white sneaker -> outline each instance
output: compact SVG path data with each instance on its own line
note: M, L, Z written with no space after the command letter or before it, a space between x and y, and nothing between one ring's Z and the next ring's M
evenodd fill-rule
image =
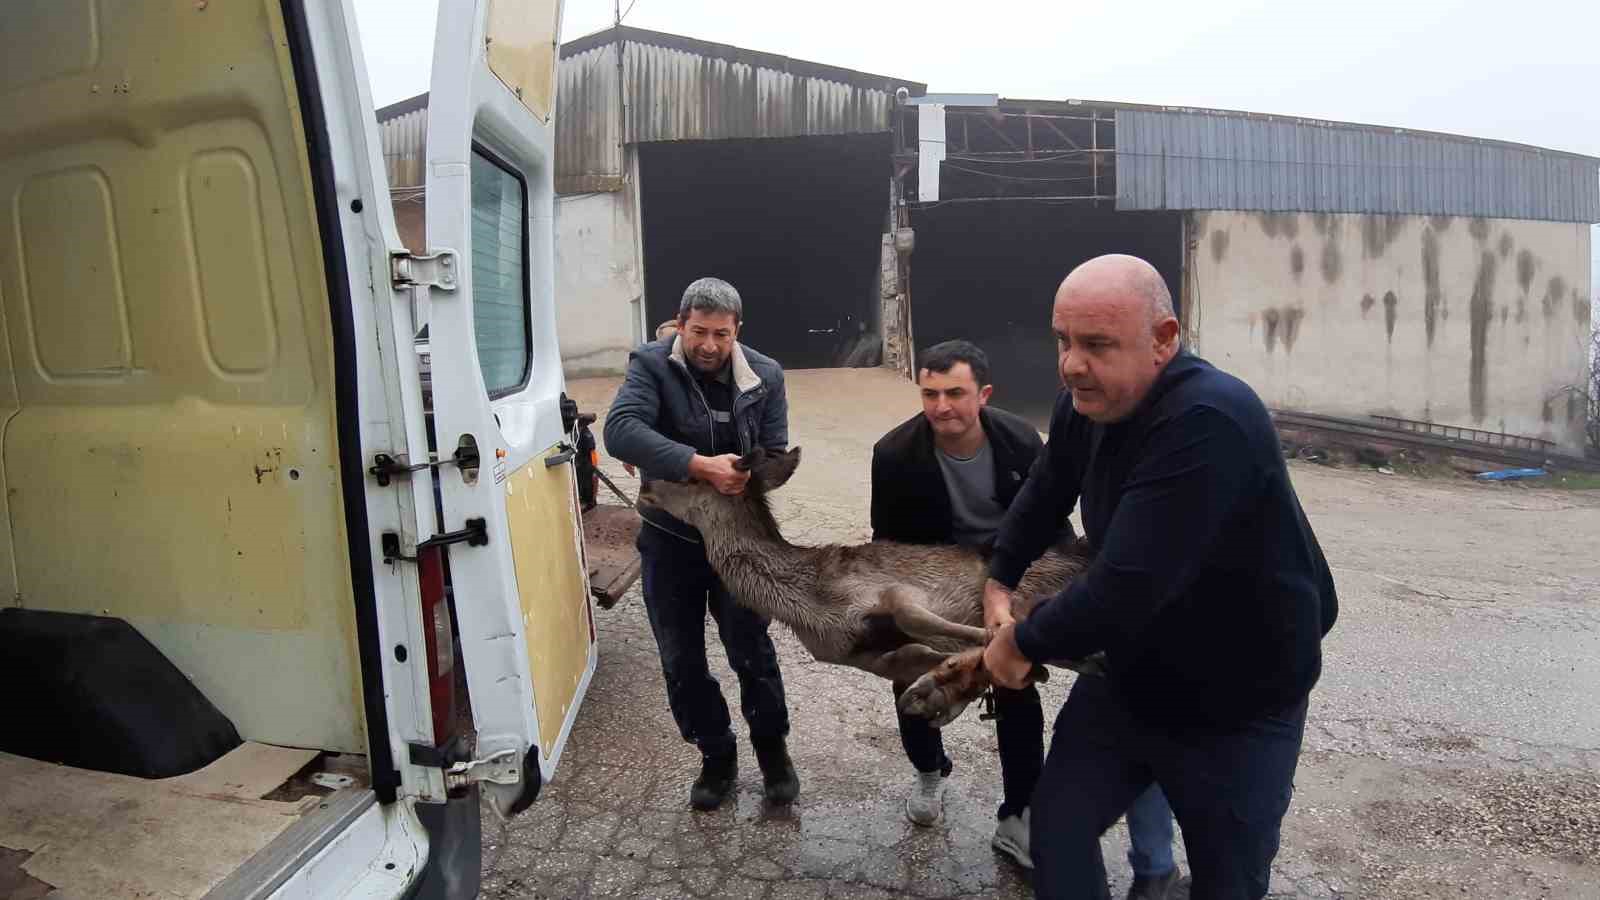
M994 849L1004 854L1024 868L1032 870L1034 867L1030 851L1030 810L1025 810L1020 816L1013 816L1000 819L992 841Z
M907 817L913 824L924 827L933 825L939 818L942 810L942 795L945 777L939 771L929 773L918 772L905 802L905 809Z

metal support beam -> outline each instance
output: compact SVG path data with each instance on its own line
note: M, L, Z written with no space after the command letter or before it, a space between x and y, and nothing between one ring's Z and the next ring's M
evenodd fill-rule
M1019 195L1013 196L976 197L952 198L931 203L919 203L918 206L930 206L952 204L1002 202L1063 202L1067 201L1078 202L1115 200L1112 196L1091 196L1087 195L1079 196L1035 196Z
M1031 112L1014 113L1010 112L1003 112L998 115L1008 118L1020 118L1024 117L1042 120L1065 121L1090 121L1090 116L1078 115L1062 115Z
M978 119L985 124L990 130L1010 147L1014 150L1020 151L1023 149L1018 144L993 123L987 116L983 116Z
M1098 124L1098 117L1097 112L1091 110L1091 148L1092 184L1091 193L1097 196L1100 192L1099 187Z
M944 104L931 103L918 105L919 123L919 168L918 199L922 202L938 201L939 197L940 166L946 155L946 119Z
M1100 151L1059 149L1035 149L1035 161L1056 162L1063 164L1076 164L1088 166L1092 155L1111 154L1114 150L1104 149ZM1026 150L1008 151L953 152L949 154L950 158L989 159L996 161L1026 161Z
M1047 117L1039 119L1059 136L1071 147L1076 150L1082 150L1083 148ZM1031 124L1032 118L1029 119Z

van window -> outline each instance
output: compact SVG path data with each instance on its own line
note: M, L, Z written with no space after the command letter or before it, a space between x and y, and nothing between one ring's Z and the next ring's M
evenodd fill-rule
M526 382L531 365L531 338L527 301L527 280L525 268L527 190L521 178L482 150L475 147L471 164L472 246L472 284L475 339L483 381L491 399L514 392Z

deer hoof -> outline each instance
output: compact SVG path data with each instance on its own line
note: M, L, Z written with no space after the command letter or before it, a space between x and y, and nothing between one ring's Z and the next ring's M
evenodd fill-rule
M964 700L954 700L942 712L929 720L929 724L935 728L941 729L958 719L970 703Z
M906 689L898 701L898 710L907 715L927 719L938 728L954 720L967 703L958 701L950 687L939 683L933 670L921 676ZM954 706L954 713L949 712Z

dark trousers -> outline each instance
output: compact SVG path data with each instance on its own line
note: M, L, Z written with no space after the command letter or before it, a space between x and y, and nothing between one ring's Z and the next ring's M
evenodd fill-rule
M769 619L736 603L707 562L702 544L686 542L644 523L637 540L646 609L659 652L671 711L682 737L707 753L732 750L729 712L717 681L708 670L705 639L705 619L709 610L740 686L741 708L753 741L787 736L790 728L778 658L768 633Z
M1307 710L1306 700L1220 734L1176 735L1151 727L1133 717L1103 678L1079 676L1056 722L1054 737L1033 802L1031 841L1036 895L1044 900L1099 900L1109 897L1099 838L1152 782L1162 786L1182 831L1193 879L1192 900L1257 900L1267 893L1271 863L1278 849L1280 824L1289 805Z
M1030 686L1021 690L994 687L996 722L1004 795L998 815L1002 818L1019 815L1027 808L1036 786L1044 760L1043 719L1041 700L1036 687ZM945 753L940 731L921 718L899 714L900 737L908 759L920 773L939 771L946 775L952 771L952 763ZM896 682L893 689L897 700L908 685Z

